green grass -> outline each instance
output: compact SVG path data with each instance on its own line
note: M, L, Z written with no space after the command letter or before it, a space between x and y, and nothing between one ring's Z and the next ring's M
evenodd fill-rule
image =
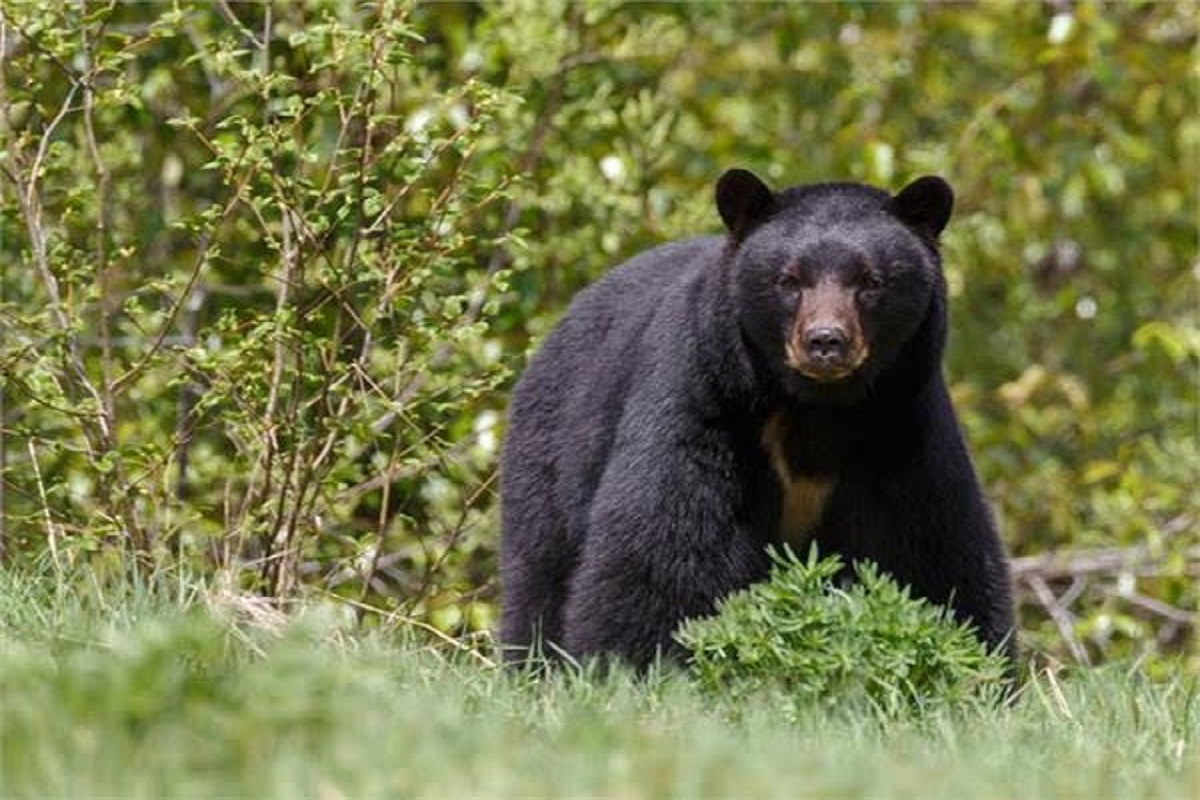
M60 584L0 577L0 797L110 797L399 798L410 797L862 797L877 798L1192 797L1200 783L1200 692L1193 678L1151 684L1130 668L1111 668L1032 682L1010 708L977 705L902 719L884 719L861 707L800 715L767 695L723 703L700 693L678 673L662 672L640 680L621 674L601 678L564 674L542 679L498 671L477 654L429 646L401 634L356 634L334 614L312 610L286 626L254 605L180 585L170 590L65 590Z

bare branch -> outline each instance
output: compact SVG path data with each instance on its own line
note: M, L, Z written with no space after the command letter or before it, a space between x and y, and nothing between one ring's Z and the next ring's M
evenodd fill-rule
M1013 576L1019 581L1035 573L1047 580L1098 574L1113 574L1122 571L1137 575L1158 574L1162 568L1163 555L1154 553L1147 545L1125 548L1113 548L1059 552L1013 559L1011 565ZM1185 552L1186 562L1185 569L1188 575L1200 575L1200 547L1194 547Z

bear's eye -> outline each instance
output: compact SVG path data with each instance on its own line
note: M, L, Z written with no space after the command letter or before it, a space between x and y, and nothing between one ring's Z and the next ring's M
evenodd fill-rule
M859 280L859 289L860 293L872 295L880 291L884 285L882 277L877 272L863 272Z
M777 277L776 282L777 286L782 290L790 292L798 290L801 284L800 278L792 273L783 273Z

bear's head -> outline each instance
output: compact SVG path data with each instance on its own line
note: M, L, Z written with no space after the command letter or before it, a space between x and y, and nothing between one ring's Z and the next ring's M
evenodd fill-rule
M849 183L805 185L774 193L758 178L746 170L730 170L721 177L716 188L717 209L729 232L727 255L742 335L755 361L774 376L784 393L802 401L854 402L895 373L907 372L907 380L922 379L939 363L945 333L944 284L936 243L951 214L954 193L941 177L920 177L894 196L874 187Z

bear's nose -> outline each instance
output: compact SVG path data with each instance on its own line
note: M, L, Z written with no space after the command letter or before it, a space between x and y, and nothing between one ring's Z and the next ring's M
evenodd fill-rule
M808 330L805 334L805 343L809 356L814 359L824 361L840 361L846 357L848 346L848 338L844 330L838 327L828 326L823 326Z

